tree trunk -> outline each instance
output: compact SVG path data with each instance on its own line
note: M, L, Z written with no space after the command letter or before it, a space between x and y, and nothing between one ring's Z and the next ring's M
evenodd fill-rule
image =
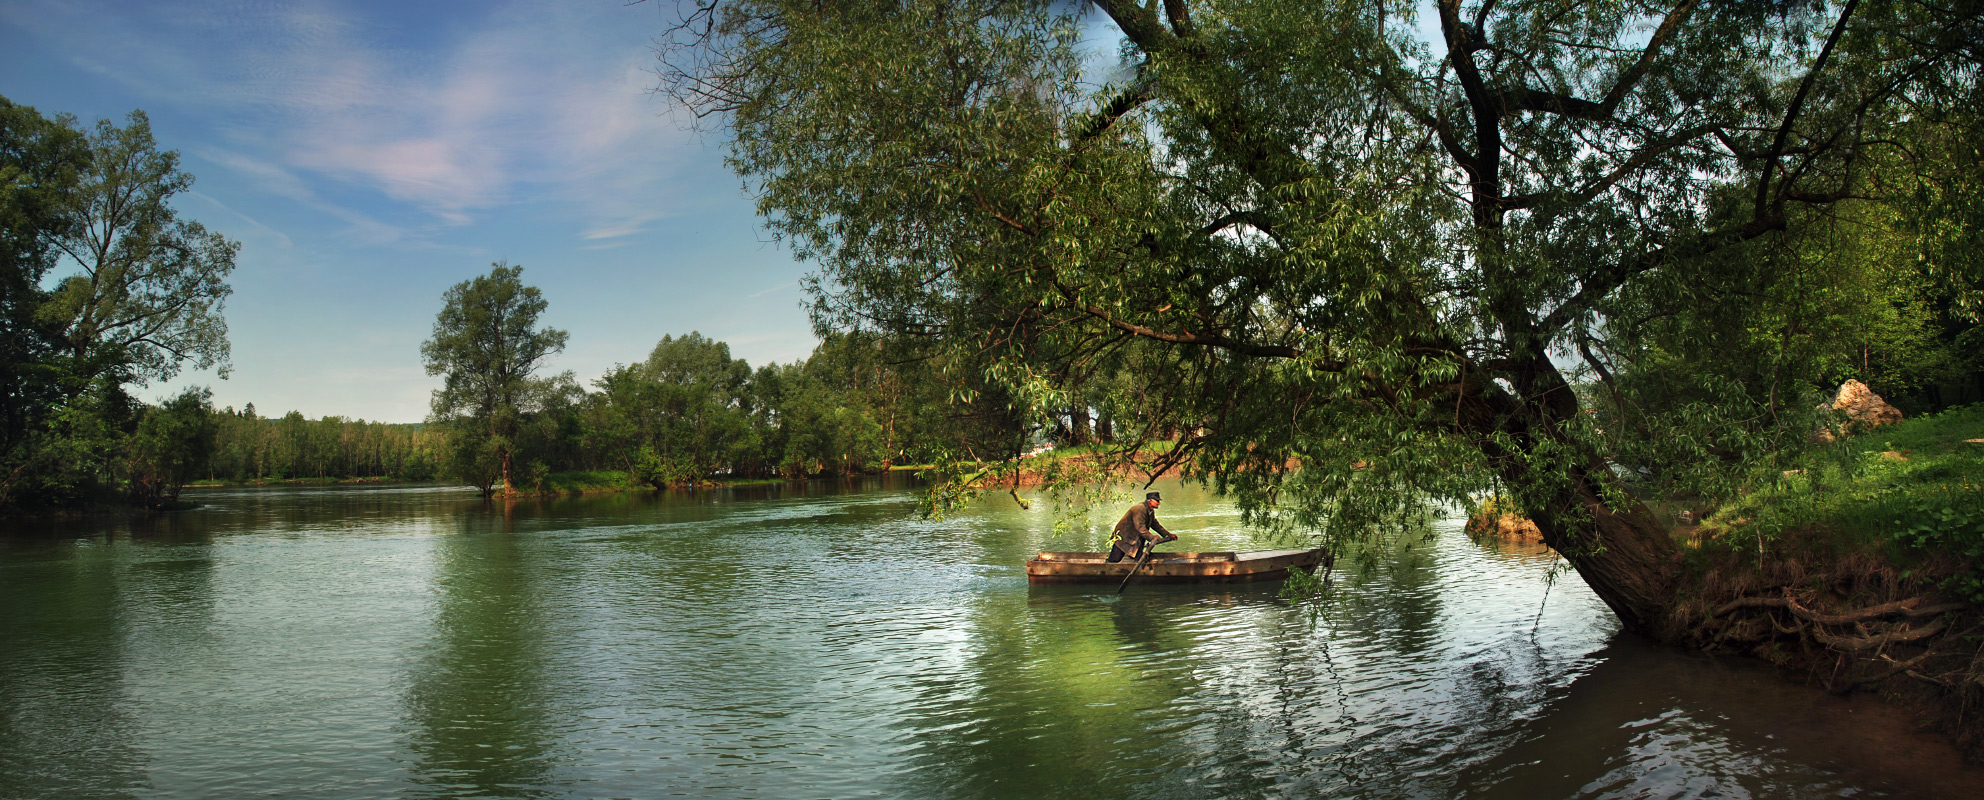
M1513 487L1524 487L1524 505L1547 545L1565 557L1597 595L1616 613L1627 629L1660 640L1671 639L1674 632L1665 629L1683 554L1664 526L1645 505L1624 492L1602 455L1581 444L1567 429L1583 414L1574 392L1549 360L1539 357L1514 374L1517 392L1511 395L1481 384L1485 399L1473 426L1478 434L1503 435L1507 439L1483 441L1483 448L1499 463L1503 480ZM1583 452L1569 460L1535 459L1540 452ZM1527 452L1508 452L1508 444Z
M1566 489L1546 501L1532 516L1546 544L1566 558L1595 593L1613 610L1627 629L1659 640L1671 640L1676 632L1667 628L1682 554L1662 523L1637 499L1618 511L1608 507L1588 468L1575 470Z
M506 498L515 496L516 492L512 479L512 454L507 447L499 449L501 466L502 478L505 487L503 493Z

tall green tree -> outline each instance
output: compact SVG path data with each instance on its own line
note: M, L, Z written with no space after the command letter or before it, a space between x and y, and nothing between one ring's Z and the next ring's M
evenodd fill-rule
M1143 435L1180 430L1178 449L1260 522L1347 535L1428 495L1457 501L1497 484L1511 493L1629 629L1660 634L1675 596L1680 552L1656 517L1621 485L1566 367L1580 342L1606 339L1611 323L1689 310L1702 277L1757 254L1805 217L1855 194L1856 165L1881 146L1874 124L1936 77L1976 73L1969 55L1982 40L1975 4L1698 2L1437 2L1427 9L1437 40L1420 41L1420 5L1356 0L1096 1L1092 6L1121 38L1122 78L1099 82L1084 73L1079 31L1090 7L1037 0L921 0L837 3L751 0L694 5L664 55L665 89L731 132L732 158L776 233L823 268L815 310L821 325L929 338L1004 387L1028 420L1069 405L1070 375L1107 360L1136 375Z
M752 373L745 360L731 358L728 345L693 332L681 337L663 336L642 365L642 377L655 385L660 423L651 442L662 471L674 483L693 483L705 480L720 470L727 470L756 444L751 428L746 385Z
M193 221L180 218L170 201L193 186L193 176L179 169L177 151L159 151L143 111L133 111L122 128L102 119L88 135L91 163L76 186L68 210L71 220L52 237L55 248L79 269L59 283L39 313L58 332L75 378L84 381L103 375L139 382L170 379L187 363L197 369L217 368L224 378L230 366L224 307L239 245Z
M613 455L612 462L627 469L632 479L658 487L701 482L720 472L736 471L760 445L752 421L752 396L747 387L753 372L744 360L731 358L728 345L692 332L684 336L665 335L642 363L617 367L595 383L600 391L587 410L586 440Z
M444 376L443 386L432 394L431 419L451 427L452 470L487 495L493 492L493 480L501 478L506 496L517 493L517 435L527 416L539 411L549 387L533 374L547 357L563 350L568 333L539 325L538 319L548 305L538 289L521 283L522 267L497 262L488 275L467 280L447 290L430 339L421 346L428 374Z
M5 505L24 481L33 482L36 457L42 452L47 412L61 404L63 396L59 370L55 367L56 341L38 315L47 295L41 284L60 255L52 242L71 223L68 211L79 178L90 162L87 138L66 119L48 119L34 109L0 98L0 505Z
M85 130L68 114L49 118L0 98L0 278L0 467L0 506L17 501L68 503L123 479L115 458L144 416L128 387L172 378L185 367L229 369L229 348L223 311L239 245L178 214L171 202L192 186L194 177L180 169L178 152L159 149L143 111L133 111L122 126L106 119Z
M658 479L666 481L658 470L651 442L661 422L657 415L660 408L659 387L644 378L640 365L617 365L593 383L597 390L584 398L581 409L583 446L604 464L626 471L632 481L652 484Z

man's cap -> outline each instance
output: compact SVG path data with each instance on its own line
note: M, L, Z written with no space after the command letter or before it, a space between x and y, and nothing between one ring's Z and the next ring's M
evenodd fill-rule
M1160 493L1155 491L1146 493L1146 500L1152 500L1161 501Z

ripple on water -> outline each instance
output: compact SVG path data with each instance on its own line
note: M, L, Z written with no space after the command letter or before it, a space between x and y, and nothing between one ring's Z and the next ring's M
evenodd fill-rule
M204 495L209 507L152 528L63 529L64 540L0 544L0 796L237 796L792 797L1781 797L1912 792L1877 764L1854 766L1844 746L1778 735L1819 718L1770 716L1808 694L1620 640L1605 609L1571 574L1551 581L1551 555L1475 546L1448 524L1397 558L1366 566L1343 558L1328 603L1291 607L1269 586L1030 587L1019 565L1036 549L1092 548L1113 515L1071 535L1045 515L993 504L940 523L913 519L911 495L809 485L760 491L608 497L500 506L442 489L227 490ZM1166 519L1192 549L1247 549L1250 541L1231 507L1183 486L1167 488Z

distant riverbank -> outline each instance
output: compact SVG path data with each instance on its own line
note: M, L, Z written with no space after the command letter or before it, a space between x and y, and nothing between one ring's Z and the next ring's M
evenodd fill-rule
M649 484L632 482L625 471L602 470L549 473L535 488L522 488L515 497L540 497L659 490ZM422 484L436 481L377 477L338 478L314 477L310 478L268 479L242 481L204 480L186 484L186 488L218 488L380 484ZM793 482L784 478L739 478L733 479L705 481L673 488L707 488L770 485Z
M378 477L336 478L322 477L307 478L275 479L262 479L242 481L233 481L213 479L196 481L184 484L184 488L230 488L235 487L333 485L381 483L388 484L417 483L431 483L433 480L419 480Z

